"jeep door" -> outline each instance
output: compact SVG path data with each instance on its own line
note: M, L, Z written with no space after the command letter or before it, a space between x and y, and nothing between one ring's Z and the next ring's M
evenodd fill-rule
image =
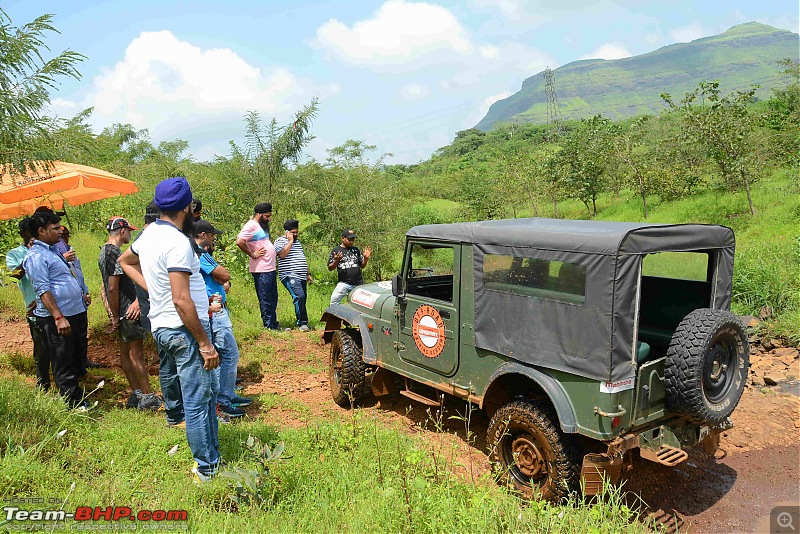
M452 376L458 368L459 352L459 295L461 244L409 241L401 275L401 285L404 289L404 298L398 299L399 315L399 335L398 354L402 360L446 376Z

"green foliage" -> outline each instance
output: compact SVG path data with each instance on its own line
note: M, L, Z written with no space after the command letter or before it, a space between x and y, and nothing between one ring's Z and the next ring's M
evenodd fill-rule
M6 12L0 9L0 163L10 163L14 171L22 173L32 160L54 160L58 151L51 133L58 128L59 122L42 115L43 108L49 103L49 92L57 87L59 78L66 77L81 78L76 66L85 58L78 53L67 50L50 59L44 57L49 51L44 39L48 33L57 31L51 24L53 15L42 15L31 22L18 27L13 25Z
M701 82L693 92L686 94L679 104L674 103L670 95L662 92L662 97L672 110L680 114L686 127L686 137L704 146L713 160L719 167L725 184L731 191L743 186L746 191L751 215L755 214L750 188L759 176L759 170L755 156L759 153L753 149L756 142L752 135L755 125L748 103L752 101L756 88L745 91L738 91L726 96L722 96L719 87L719 82ZM700 98L700 104L695 103Z
M256 464L256 469L251 469L235 466L230 470L221 471L219 475L230 480L230 484L234 492L227 496L238 505L247 504L264 505L271 501L268 491L267 478L269 474L269 463L280 459L284 449L284 443L280 442L272 450L268 444L262 444L257 437L250 434L244 444L247 450L245 458Z

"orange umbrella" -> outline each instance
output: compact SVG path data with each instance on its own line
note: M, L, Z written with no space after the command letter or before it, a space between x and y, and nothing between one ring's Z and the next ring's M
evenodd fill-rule
M39 205L48 204L54 209L62 209L65 201L72 206L116 196L139 192L134 182L103 170L78 164L54 161L50 167L40 162L33 163L34 168L23 175L10 175L8 166L0 167L0 219L8 219L32 214Z

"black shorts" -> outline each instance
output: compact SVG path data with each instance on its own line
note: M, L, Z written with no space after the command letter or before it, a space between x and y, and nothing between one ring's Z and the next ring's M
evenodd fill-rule
M143 339L145 337L146 331L138 320L134 321L123 318L119 321L118 331L119 337L124 342L129 342Z

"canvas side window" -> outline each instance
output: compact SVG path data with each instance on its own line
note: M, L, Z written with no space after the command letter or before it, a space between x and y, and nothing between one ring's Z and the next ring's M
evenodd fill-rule
M662 252L644 256L642 263L642 275L683 280L707 281L708 277L709 254L705 252Z
M505 255L485 254L483 263L484 285L486 289L545 299L561 301L576 304L585 303L586 271L585 267L562 261L528 258Z
M406 290L407 294L420 296L449 302L453 302L453 277L455 257L454 247L446 246L413 243L406 276Z

